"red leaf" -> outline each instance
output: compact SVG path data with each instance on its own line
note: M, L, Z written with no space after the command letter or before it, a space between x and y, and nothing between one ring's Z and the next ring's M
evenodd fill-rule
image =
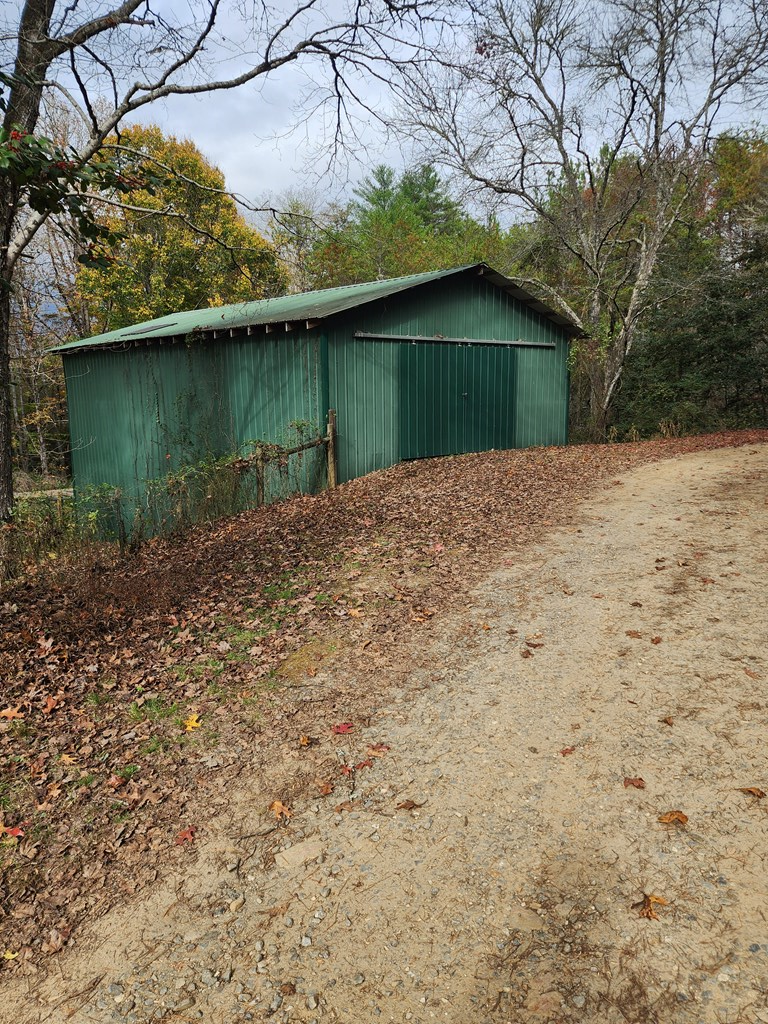
M350 776L353 773L354 769L353 765L343 764L340 769L341 773L346 776Z
M355 765L355 769L358 770L368 767L372 767L374 763L372 758L368 758L363 760Z
M29 826L30 822L28 819L27 821L23 821L18 825L10 828L0 825L0 834L4 834L14 838L23 838L25 835L25 829Z
M333 734L347 734L352 732L354 728L353 723L345 722L333 726L331 730Z
M628 778L630 777L624 777L623 783L625 788L633 787L639 789L645 789L646 785L645 781L640 777Z
M563 756L571 755L576 749L575 745L570 747L566 747L560 750L560 754Z
M195 826L189 826L188 828L182 831L176 836L175 841L176 845L182 845L186 842L193 843L197 829Z
M655 645L661 644L662 640L663 639L659 636L655 636L651 638L651 643Z

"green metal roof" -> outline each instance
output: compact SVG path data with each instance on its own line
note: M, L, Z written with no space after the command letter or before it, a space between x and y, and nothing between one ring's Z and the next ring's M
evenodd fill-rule
M311 327L317 322L333 315L451 275L475 271L557 323L572 335L580 332L568 318L559 314L507 278L482 263L478 263L445 270L320 290L225 306L184 311L56 347L52 351L63 352L94 347L113 347L126 346L158 339L182 338L194 333L212 334L215 338L219 332L229 335L251 327L284 324L290 330L293 325Z

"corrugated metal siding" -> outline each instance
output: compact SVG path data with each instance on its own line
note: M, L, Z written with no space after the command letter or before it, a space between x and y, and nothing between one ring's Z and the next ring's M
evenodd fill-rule
M296 444L303 429L304 440L323 432L325 415L319 407L320 381L319 338L305 335L301 337L234 339L210 345L167 345L117 351L90 351L65 355L74 481L79 492L106 484L132 496L143 492L143 484L184 466L234 453L242 443L255 439L290 447ZM292 459L291 465L268 471L267 498L274 498L298 489L318 490L325 478L322 449Z
M330 402L339 415L339 479L347 480L407 458L567 442L567 344L565 332L550 321L477 276L440 281L336 319L329 333ZM382 335L527 342L551 347L539 348L487 345L462 345L432 341L405 342L360 338L352 340L355 331Z

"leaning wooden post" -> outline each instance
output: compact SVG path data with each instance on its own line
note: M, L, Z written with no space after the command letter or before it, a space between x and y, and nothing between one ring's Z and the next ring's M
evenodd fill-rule
M328 488L333 490L337 485L338 480L337 447L336 443L337 437L336 411L332 409L328 413L327 456L327 466Z

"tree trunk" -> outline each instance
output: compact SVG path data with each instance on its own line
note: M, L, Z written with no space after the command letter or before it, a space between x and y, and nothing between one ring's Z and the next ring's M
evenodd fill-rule
M9 340L10 328L11 298L9 287L0 283L0 531L2 531L2 524L9 521L12 515L13 503L12 458L12 433L11 378ZM2 568L0 564L0 579L2 575Z

